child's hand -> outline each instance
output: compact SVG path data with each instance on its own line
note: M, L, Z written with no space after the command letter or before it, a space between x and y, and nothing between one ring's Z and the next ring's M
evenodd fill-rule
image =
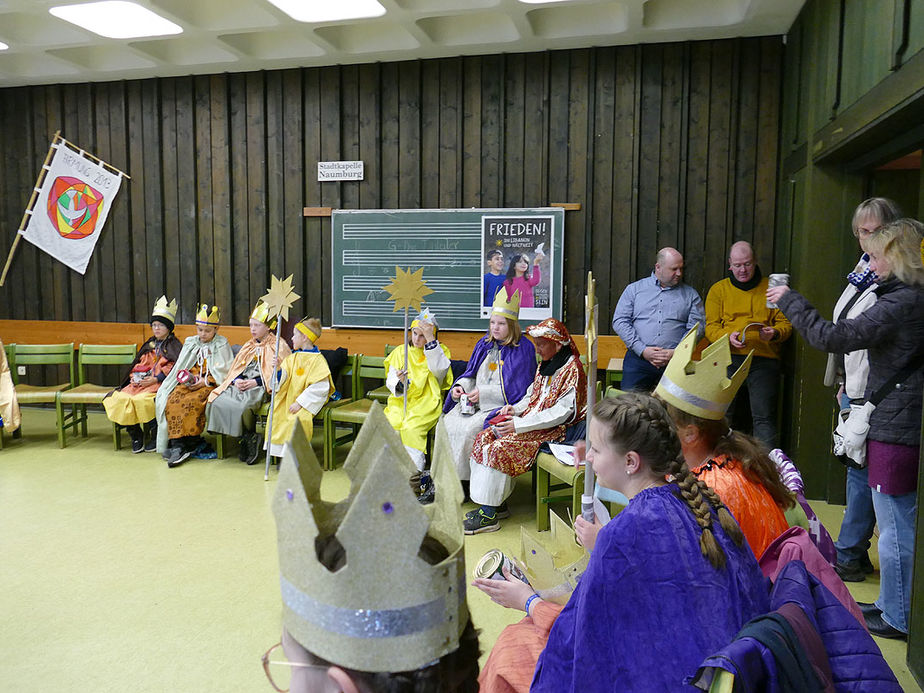
M140 380L138 384L142 387L146 387L157 384L158 380L155 376L146 376Z
M434 340L435 336L435 331L432 323L428 321L422 321L419 323L419 327L425 338L428 343Z
M468 395L469 401L476 405L479 402L480 392L478 388L474 388Z
M451 389L450 393L453 401L458 402L460 399L462 394L464 394L464 389L460 386L456 385Z
M397 378L398 376L399 381L403 383L406 382L407 370L408 369L400 369L396 372Z
M302 408L302 407L297 401L290 406L288 410L290 414L297 414Z

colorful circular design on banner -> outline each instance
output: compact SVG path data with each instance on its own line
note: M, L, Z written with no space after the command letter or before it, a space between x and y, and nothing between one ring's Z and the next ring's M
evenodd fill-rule
M81 239L92 235L96 228L97 221L103 208L103 194L78 178L63 176L56 178L50 189L47 204L48 215L54 227L63 238L74 239Z

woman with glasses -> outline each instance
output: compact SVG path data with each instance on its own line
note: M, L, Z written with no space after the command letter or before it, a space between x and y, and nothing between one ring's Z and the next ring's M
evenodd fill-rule
M831 352L849 353L866 347L869 367L864 399L882 398L868 416L868 433L866 437L866 461L875 517L879 526L880 594L875 604L860 604L870 633L883 637L906 639L909 624L917 482L924 375L924 268L921 263L924 225L913 219L900 219L861 239L861 245L869 257L869 268L879 276L876 302L858 317L832 323L824 320L802 295L783 286L768 290L767 299L778 304L805 340L813 347Z
M871 491L868 484L868 473L866 468L847 467L846 508L835 546L837 550L836 572L846 582L862 582L874 569L868 554L875 521ZM844 354L829 354L824 382L826 386L838 385L836 399L841 409L848 409L851 404L862 405L869 368L867 350L863 348ZM834 307L833 321L857 318L877 301L878 276L869 267L869 255L863 252L852 272L847 275L848 283ZM894 201L878 197L865 200L854 211L852 222L852 234L862 243L882 226L901 218L901 212Z

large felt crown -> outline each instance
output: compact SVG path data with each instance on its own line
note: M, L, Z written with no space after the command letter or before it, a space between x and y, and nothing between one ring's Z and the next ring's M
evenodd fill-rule
M277 320L277 315L270 315L269 305L260 299L258 301L250 316L251 319L255 319L266 324L269 329L275 329Z
M514 320L518 320L521 298L519 289L514 292L508 299L508 293L506 287L502 287L496 293L491 314L496 314Z
M693 361L693 353L697 343L698 325L691 329L676 348L655 390L655 394L685 412L706 419L719 420L723 418L732 400L748 374L753 352L749 354L743 363L729 380L727 371L732 362L728 336L724 335L704 349L699 361Z
M156 302L152 311L152 317L162 317L168 319L171 323L175 323L176 315L178 307L175 299L174 299L168 303L165 295L162 295Z
M277 528L284 627L306 649L334 664L366 672L413 671L457 649L460 634L468 620L465 592L464 544L459 510L463 493L450 458L446 431L438 429L432 474L436 489L435 503L422 506L408 483L416 468L377 402L373 405L343 467L351 482L347 498L335 503L320 499L322 472L308 440L298 425L285 449L273 502ZM437 555L427 560L424 555L435 548Z
M549 510L551 532L547 540L541 543L536 536L521 526L521 556L525 574L530 584L542 599L565 605L587 567L589 559L589 553L575 541L575 533L558 514Z
M210 306L207 304L201 304L197 312L195 321L197 325L214 326L220 325L220 311L218 306Z

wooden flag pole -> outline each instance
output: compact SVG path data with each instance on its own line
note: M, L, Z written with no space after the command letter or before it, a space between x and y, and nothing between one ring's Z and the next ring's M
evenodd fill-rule
M15 252L21 239L21 231L25 228L26 222L33 209L48 170L47 168L54 154L54 144L60 139L60 130L56 130L44 162L42 166L27 207L22 218L3 270L0 276L0 287L3 286Z

